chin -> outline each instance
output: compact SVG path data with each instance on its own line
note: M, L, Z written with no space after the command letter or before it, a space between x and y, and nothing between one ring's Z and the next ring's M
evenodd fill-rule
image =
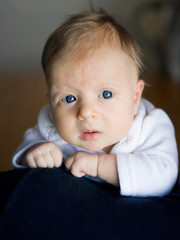
M93 152L95 152L103 150L104 149L99 147L99 148L96 146L82 146L84 145L80 146L81 147L88 151Z

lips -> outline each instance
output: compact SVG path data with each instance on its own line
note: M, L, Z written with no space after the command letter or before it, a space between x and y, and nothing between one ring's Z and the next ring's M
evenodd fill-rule
M82 131L80 135L80 138L85 141L94 140L96 140L101 134L102 133L96 130L90 130L86 129Z

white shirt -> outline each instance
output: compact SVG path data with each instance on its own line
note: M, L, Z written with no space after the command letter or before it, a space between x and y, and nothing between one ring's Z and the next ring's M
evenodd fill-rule
M148 101L142 98L138 112L134 119L132 126L126 137L120 140L112 149L110 153L116 155L121 195L128 196L162 196L168 194L172 189L177 179L178 173L178 155L174 129L173 125L166 113L162 110L156 108ZM19 163L26 151L34 145L48 141L53 142L60 147L63 152L65 158L73 154L78 151L87 151L79 146L72 145L64 141L58 134L55 128L49 105L46 105L40 112L37 125L33 129L28 129L25 133L23 142L14 155L12 161L14 167L19 168L23 167ZM104 153L102 150L95 153Z

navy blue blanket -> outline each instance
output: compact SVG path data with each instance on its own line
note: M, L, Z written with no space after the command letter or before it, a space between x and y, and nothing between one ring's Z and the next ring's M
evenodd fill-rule
M173 192L169 195L164 197L152 197L146 198L120 197L118 190L110 185L102 185L85 178L76 178L62 168L58 169L38 169L14 170L0 173L0 211L1 215L0 224L0 240L8 239L29 240L41 239L60 240L69 239L86 240L90 239L103 240L112 240L116 239L121 240L167 240L180 240L180 186L177 185Z

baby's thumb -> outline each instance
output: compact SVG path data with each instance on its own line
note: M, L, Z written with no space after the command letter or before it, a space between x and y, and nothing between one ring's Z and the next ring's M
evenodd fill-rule
M72 156L70 156L70 157L66 159L65 163L65 167L69 170L70 170L72 165L74 161L74 157Z

